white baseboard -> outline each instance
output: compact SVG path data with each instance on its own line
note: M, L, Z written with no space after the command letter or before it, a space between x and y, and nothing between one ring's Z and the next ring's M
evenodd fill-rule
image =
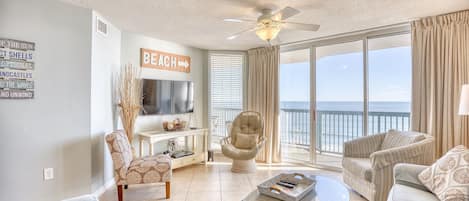
M98 201L98 198L96 196L92 195L82 195L82 196L71 198L64 200L61 201Z
M103 193L104 195L104 192L110 188L114 185L115 185L115 180L113 179L109 179L111 180L106 181L103 186L102 186L96 190L96 191L92 194L98 198L100 198Z

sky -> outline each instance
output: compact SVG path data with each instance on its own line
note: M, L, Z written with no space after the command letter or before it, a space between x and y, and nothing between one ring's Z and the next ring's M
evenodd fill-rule
M385 49L369 51L369 101L410 102L411 94L411 47L397 47ZM358 53L350 53L323 57L316 61L316 65L317 101L363 101L363 55L361 51ZM302 63L281 64L280 69L280 101L309 101L309 79L310 81L309 60Z

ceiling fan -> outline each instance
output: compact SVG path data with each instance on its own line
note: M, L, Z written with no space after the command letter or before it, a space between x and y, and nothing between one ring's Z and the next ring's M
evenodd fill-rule
M258 17L257 20L245 19L224 19L224 21L229 22L243 23L244 22L255 22L256 26L246 30L239 32L227 37L228 40L233 40L241 35L246 33L255 31L256 35L261 39L266 41L270 43L272 39L276 38L281 29L292 29L310 31L317 31L321 25L313 24L309 24L290 22L286 22L285 20L300 13L300 11L294 8L290 7L286 7L274 13L272 9L262 9L261 16Z

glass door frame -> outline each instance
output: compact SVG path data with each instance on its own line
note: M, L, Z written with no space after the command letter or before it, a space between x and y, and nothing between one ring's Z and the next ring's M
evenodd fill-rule
M367 98L368 100L367 85L367 50L367 41L366 37L359 35L361 36L340 38L340 40L333 40L323 41L316 43L311 46L311 54L310 56L312 61L311 64L312 77L311 81L310 86L313 90L311 92L311 97L310 104L311 102L312 113L314 113L314 117L312 118L311 125L314 129L313 133L311 137L312 140L311 145L311 150L314 150L312 154L311 153L313 164L320 167L333 170L341 170L341 168L336 167L317 163L316 143L317 134L316 130L317 124L317 90L316 86L317 80L316 73L317 69L316 62L317 62L316 53L317 48L334 45L348 43L358 42L362 41L362 51L363 55L362 59L363 81L363 111L363 116L362 120L363 125L362 132L367 133L367 121L368 105Z
M368 87L369 89L368 74L369 65L368 58L368 39L378 38L397 35L408 34L410 33L410 24L405 23L371 30L365 30L360 32L345 34L329 37L319 38L312 41L303 41L303 42L281 45L280 52L286 52L304 49L310 49L310 116L311 114L310 123L310 160L312 166L335 171L341 171L341 168L321 164L317 164L316 141L317 115L316 72L316 49L319 47L345 43L352 42L362 41L363 45L362 47L363 55L363 102L364 106L363 115L363 136L368 136Z

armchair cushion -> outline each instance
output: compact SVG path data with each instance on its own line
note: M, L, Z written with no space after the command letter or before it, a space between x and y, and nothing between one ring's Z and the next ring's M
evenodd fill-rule
M263 123L260 117L260 113L259 115L247 115L251 112L243 112L243 113L237 116L235 120L233 122L231 128L230 134L234 143L236 143L238 135L239 134L252 134L263 135ZM241 115L244 113L246 113L246 115Z
M132 161L128 170L127 177L127 184L133 184L154 183L170 181L172 172L171 169L171 160L170 156L161 154L161 155L138 158Z
M258 150L257 147L255 147L251 149L240 149L236 148L233 144L223 144L222 147L222 153L228 157L237 160L248 160L254 158L257 154Z
M238 133L236 137L235 145L233 145L237 148L242 149L250 149L256 146L258 142L258 134L250 134Z
M413 188L409 186L399 184L395 184L390 191L389 194L387 201L439 201L439 200L436 196L431 193L427 191L423 191L419 189Z
M443 201L450 201L469 200L469 150L462 145L460 145L450 150L434 164L423 171L418 176L420 181Z
M354 175L359 177L370 182L371 182L372 178L372 171L371 162L369 158L356 158L344 157L342 163L343 167L347 167L347 171L348 171Z
M425 139L424 134L413 132L402 132L394 130L389 130L384 139L381 146L381 150L383 150L398 147L407 145L416 142L420 141Z

